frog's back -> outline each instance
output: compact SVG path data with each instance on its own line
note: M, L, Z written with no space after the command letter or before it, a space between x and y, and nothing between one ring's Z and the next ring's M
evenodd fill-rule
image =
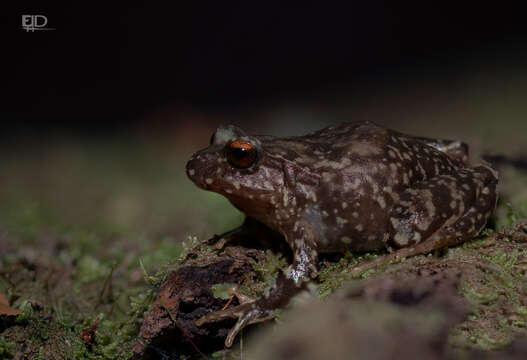
M289 160L316 173L322 170L339 171L345 170L353 162L357 164L367 162L371 158L381 154L388 138L389 130L368 122L357 122L353 123L344 123L337 126L331 126L306 135L284 138L261 138L267 151L280 155Z
M289 150L293 152L290 156L297 164L307 167L313 172L321 175L325 173L337 173L344 176L355 176L359 174L375 174L379 177L387 177L393 180L390 185L403 187L435 176L464 166L460 161L452 158L427 143L423 139L400 133L377 125L371 122L355 122L329 127L307 135L283 140Z
M311 178L318 178L318 185L305 193L316 193L317 202L312 207L318 207L323 215L327 238L341 238L343 233L345 238L355 239L349 246L355 250L367 250L378 249L385 240L389 219L389 210L398 200L400 193L414 184L442 173L447 173L455 169L455 162L442 152L411 136L406 135L381 127L369 122L346 123L333 127L326 128L305 136L285 139L274 139L272 143L287 152L288 158L311 174ZM297 177L298 189L309 189L310 183L302 184L302 178ZM338 244L334 242L326 245L328 250Z

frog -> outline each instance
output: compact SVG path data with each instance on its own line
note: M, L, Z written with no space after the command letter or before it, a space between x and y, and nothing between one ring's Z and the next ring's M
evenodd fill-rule
M498 172L485 162L470 164L467 144L458 140L445 140L408 135L365 120L330 126L305 135L284 137L250 135L235 125L220 126L213 134L208 147L193 154L186 166L187 175L199 188L221 194L247 217L241 226L218 237L221 246L234 239L272 233L288 245L293 255L290 266L278 275L274 286L258 299L247 299L228 309L210 312L196 321L197 325L233 318L237 320L225 339L225 346L230 347L241 330L248 325L272 319L277 309L288 304L290 299L318 276L320 256L327 253L351 251L356 253L385 251L384 255L356 266L351 272L359 275L384 264L458 245L476 237L484 228L497 204Z

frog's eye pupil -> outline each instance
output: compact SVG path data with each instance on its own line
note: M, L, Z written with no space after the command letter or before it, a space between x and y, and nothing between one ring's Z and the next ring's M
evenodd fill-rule
M232 150L232 156L238 160L241 160L247 156L247 150L243 148L236 148Z
M212 145L214 142L215 138L215 134L214 132L211 136L209 143L209 145Z
M231 165L237 168L247 168L251 166L256 162L257 158L257 152L255 147L251 144L247 142L241 141L233 141L227 145L226 150L226 155L227 159Z

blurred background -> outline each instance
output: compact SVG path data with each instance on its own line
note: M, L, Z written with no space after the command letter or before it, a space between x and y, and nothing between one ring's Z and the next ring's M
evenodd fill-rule
M274 4L266 2L215 2L193 1L121 6L110 2L103 6L81 3L14 8L1 14L9 27L3 53L6 71L2 80L4 90L0 130L0 230L3 249L18 249L24 244L37 255L50 244L49 234L80 246L81 250L101 254L114 246L135 253L160 251L160 256L169 257L172 246L190 233L203 237L229 229L243 218L224 199L197 189L184 175L184 164L193 152L206 146L213 130L221 123L233 123L255 134L297 135L343 121L369 120L402 131L425 136L461 139L470 143L476 155L486 153L520 156L526 150L527 112L527 30L524 5L427 2L394 5L378 1L331 4L324 2L301 2ZM20 18L27 13L47 16L49 31L24 31ZM152 263L161 263L166 258L155 258Z

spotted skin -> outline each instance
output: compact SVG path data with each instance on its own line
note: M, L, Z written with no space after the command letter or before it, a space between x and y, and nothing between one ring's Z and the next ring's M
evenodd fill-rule
M366 122L343 124L326 128L304 136L283 138L264 136L251 136L234 126L219 127L213 136L209 147L194 154L187 164L187 174L199 187L224 195L254 223L258 223L282 235L294 252L293 263L267 296L237 309L209 314L198 323L214 321L229 317L238 317L239 322L226 339L226 345L230 346L237 332L246 325L272 316L272 310L309 280L317 276L318 254L345 250L368 251L384 249L395 250L390 254L357 268L358 272L398 258L428 252L441 247L458 244L477 235L485 225L496 204L497 172L485 165L473 166L467 164L468 150L467 145L458 141L438 140L410 136ZM256 162L246 169L232 166L225 149L231 141L247 142L255 148L258 154ZM222 241L228 241L232 233L249 235L258 228L245 226L222 237Z

